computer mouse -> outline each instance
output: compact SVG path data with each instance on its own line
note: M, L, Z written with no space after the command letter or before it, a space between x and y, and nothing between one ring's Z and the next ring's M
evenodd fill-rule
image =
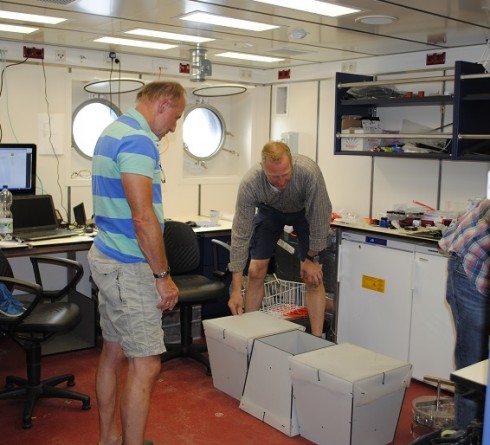
M91 226L87 226L85 227L84 228L84 233L92 233L94 232L94 228Z
M197 223L194 221L187 221L186 224L192 227L197 227Z

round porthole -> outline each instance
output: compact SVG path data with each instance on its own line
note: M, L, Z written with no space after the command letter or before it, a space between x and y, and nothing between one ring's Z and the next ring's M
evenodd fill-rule
M86 101L79 106L73 114L72 125L72 140L75 150L84 157L90 159L92 158L95 146L98 139L103 130L119 116L122 112L112 103L104 99L97 98Z
M217 155L220 151L223 145L226 133L224 120L217 110L208 105L199 104L192 107L185 114L183 125L183 139L185 152L190 156L198 160L207 160Z

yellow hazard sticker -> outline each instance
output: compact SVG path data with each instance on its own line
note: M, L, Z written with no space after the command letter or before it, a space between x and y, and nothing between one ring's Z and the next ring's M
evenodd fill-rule
M384 293L385 289L385 280L378 278L366 275L362 275L362 286L363 288L375 291L382 293Z

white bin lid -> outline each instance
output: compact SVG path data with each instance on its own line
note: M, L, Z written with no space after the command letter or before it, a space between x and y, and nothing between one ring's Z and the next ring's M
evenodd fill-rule
M300 354L290 358L291 362L301 363L307 366L350 382L355 382L398 369L412 369L409 363L348 343L341 343L330 347Z
M257 311L234 316L230 316L213 319L203 320L204 331L207 338L213 338L219 341L238 347L245 345L257 338L293 330L304 330L305 327L281 318L273 316L263 312Z

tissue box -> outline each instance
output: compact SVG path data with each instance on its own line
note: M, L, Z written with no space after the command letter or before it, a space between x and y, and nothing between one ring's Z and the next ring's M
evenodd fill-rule
M298 418L300 435L313 442L340 445L375 445L391 443L393 441L405 392L410 382L412 368L410 364L348 343L343 343L326 348L294 356L288 358L291 369L291 376Z
M353 128L346 130L342 130L341 147L341 151L372 151L374 147L381 145L381 138L373 137L366 138L362 138L356 137L356 134L368 134L375 133L375 131L368 131L362 128ZM348 137L344 136L349 133Z
M214 386L218 389L239 400L242 394L253 344L256 338L283 332L299 330L303 331L306 327L262 312L250 312L241 315L202 320L206 339Z

